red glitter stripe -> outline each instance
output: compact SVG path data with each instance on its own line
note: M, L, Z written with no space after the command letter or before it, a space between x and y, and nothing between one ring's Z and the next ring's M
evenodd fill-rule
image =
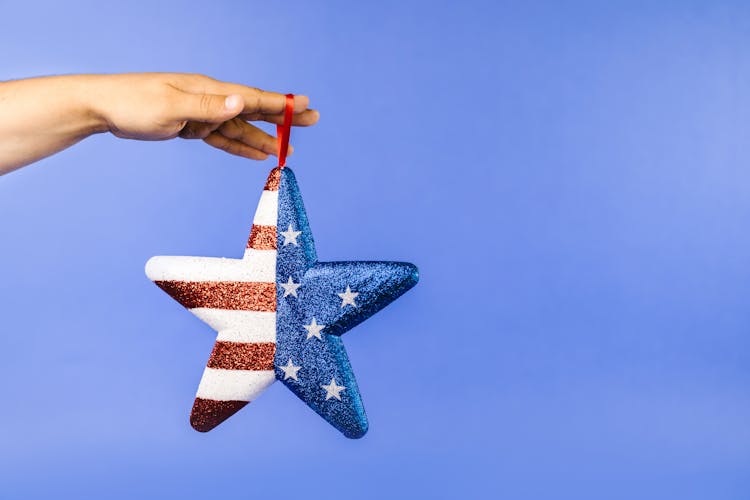
M190 419L191 426L196 430L200 432L208 432L217 426L245 406L249 402L241 401L218 401L200 398L196 398L191 412Z
M274 365L275 343L271 342L265 343L243 343L223 341L217 341L214 346L207 364L208 368L232 370L274 370Z
M186 308L209 308L229 310L244 310L249 311L272 312L276 311L276 283L254 282L195 282L166 280L154 282L158 286Z
M279 187L280 180L281 168L277 167L270 172L265 185L264 189L270 191L278 191Z
M276 226L269 226L257 225L253 224L247 244L247 248L262 250L273 250L277 249L277 237Z

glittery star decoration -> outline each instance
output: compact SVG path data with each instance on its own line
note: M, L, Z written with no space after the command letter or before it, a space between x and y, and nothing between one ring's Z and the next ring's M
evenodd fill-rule
M154 257L146 264L146 274L163 290L219 333L200 382L190 417L191 425L202 433L211 430L253 400L277 379L310 407L347 437L358 438L366 434L368 423L357 384L340 336L377 312L414 286L418 280L417 268L410 263L374 261L318 262L312 235L293 171L287 167L271 170L257 208L243 259L200 257Z

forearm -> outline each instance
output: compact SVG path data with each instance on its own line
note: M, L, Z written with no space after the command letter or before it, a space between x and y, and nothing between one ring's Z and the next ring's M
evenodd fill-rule
M0 82L0 175L8 172L53 154L74 144L94 133L108 131L107 123L94 109L91 104L92 96L95 92L95 80L102 76L94 75L72 75L36 78L5 82Z

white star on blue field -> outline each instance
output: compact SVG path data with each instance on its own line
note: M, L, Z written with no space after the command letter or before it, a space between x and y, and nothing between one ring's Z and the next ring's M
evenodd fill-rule
M275 357L276 377L321 416L348 437L358 438L364 435L369 427L356 381L340 336L384 307L416 284L418 280L417 268L413 264L398 262L364 261L318 262L313 239L299 190L293 173L288 167L281 170L279 189L279 207L277 227L287 229L278 233L277 250L277 343Z

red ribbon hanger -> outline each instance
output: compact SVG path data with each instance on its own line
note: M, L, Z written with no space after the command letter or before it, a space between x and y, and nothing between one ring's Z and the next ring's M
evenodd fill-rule
M284 115L283 124L277 126L278 159L279 160L278 167L283 168L286 166L286 159L287 155L293 116L294 106L294 94L287 94Z

